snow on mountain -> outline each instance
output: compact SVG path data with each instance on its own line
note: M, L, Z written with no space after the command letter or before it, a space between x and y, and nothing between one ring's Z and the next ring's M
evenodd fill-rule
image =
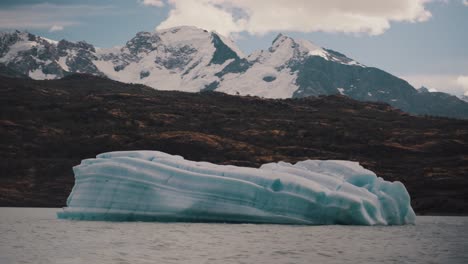
M269 49L255 52L247 57L241 51L231 40L216 33L193 27L183 26L152 32L140 32L123 46L105 49L97 48L85 42L55 41L40 37L24 32L2 33L14 41L2 41L2 47L5 52L1 54L0 62L14 68L18 68L33 79L51 79L60 78L69 73L87 73L106 76L115 80L131 83L141 83L162 90L178 90L192 92L204 90L215 90L232 94L251 95L273 98L291 98L298 87L295 81L297 75L288 65L311 56L318 56L327 60L352 65L361 65L356 62L343 56L338 56L310 42L302 40L297 41L281 34L275 39ZM35 50L49 50L50 55L44 56ZM27 61L35 61L34 66ZM40 59L45 56L46 60Z
M458 97L460 98L459 99L463 101L468 102L468 96L466 95L462 95Z
M94 63L104 74L112 79L124 82L140 83L163 90L179 90L193 92L199 91L218 79L215 74L220 71L231 61L242 56L231 49L225 44L217 34L193 27L180 27L159 31L155 33L140 32L112 57L107 54L102 54ZM231 52L225 57L216 56L222 47Z
M151 33L147 32L140 32L121 48L99 49L85 42L71 42L64 40L58 42L35 36L29 33L16 31L11 33L3 33L1 37L0 62L12 68L17 68L34 79L51 79L60 78L69 73L87 73L104 76L123 82L140 83L163 90L179 90L193 92L199 91L219 79L215 74L219 72L229 63L244 56L232 41L215 33L193 27L184 26ZM47 50L50 54L43 54L42 50Z
M285 98L292 97L292 95L297 88L295 84L296 74L290 71L287 67L287 63L297 55L298 49L294 44L292 39L285 37L279 37L273 43L271 48L265 51L264 50L251 54L247 59L247 64L252 65L244 71L237 71L227 72L221 76L222 85L216 90L232 94L255 95L271 98Z
M417 90L420 93L431 93L438 92L438 90L434 88L429 88L422 86Z
M246 57L232 41L216 33L194 27L182 26L153 32L139 32L122 47L106 48L96 48L92 45L83 41L71 42L66 40L54 41L25 32L18 31L0 34L0 64L14 72L28 76L34 79L54 79L61 78L71 73L84 73L103 76L126 83L141 83L160 90L177 90L189 92L210 91L214 90L230 94L249 95L271 98L286 98L338 94L342 94L357 100L386 102L398 108L411 113L461 117L468 117L468 104L448 94L418 91L405 81L379 69L365 66L339 52L320 47L308 41L294 39L279 33L268 49L256 51Z
M54 79L60 77L53 73L53 68L59 68L59 66L55 64L53 58L56 42L24 32L17 31L10 33L4 33L0 34L0 63L5 64L14 69L33 78L42 79L50 78Z
M1 57L0 58L0 62L4 63L15 59L19 54L20 52L27 51L33 48L37 42L29 36L29 34L25 32L16 31L10 34L3 31L0 35L0 53Z
M292 70L290 66L302 62L309 57L320 57L326 60L349 65L357 65L364 66L344 56L337 56L330 52L308 41L302 40L295 40L280 33L273 42L271 47L267 50L263 50L252 53L247 59L246 64L251 65L244 71L235 69L234 71L226 71L222 76L221 83L216 90L230 94L253 95L270 98L288 98L293 97L294 92L298 90L298 86L296 82L297 76L297 72ZM235 61L233 64L239 63Z
M97 59L95 55L95 50L92 45L82 41L78 42L70 42L65 40L57 41L52 40L31 34L26 32L15 31L10 33L2 33L0 36L0 63L29 76L34 79L55 79L63 77L67 72L88 73L102 75L100 71L92 64L92 60Z

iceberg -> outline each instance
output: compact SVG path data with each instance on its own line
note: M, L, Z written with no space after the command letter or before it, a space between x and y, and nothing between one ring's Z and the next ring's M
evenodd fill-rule
M95 159L86 159L73 168L75 176L75 184L67 200L67 207L58 213L58 218L83 220L130 221L159 221L253 223L321 225L328 224L370 225L391 225L414 224L415 214L410 204L410 196L402 183L385 181L370 170L365 169L356 162L335 160L307 160L292 164L284 162L263 164L259 169L190 161L180 157L156 151L120 151L100 154Z

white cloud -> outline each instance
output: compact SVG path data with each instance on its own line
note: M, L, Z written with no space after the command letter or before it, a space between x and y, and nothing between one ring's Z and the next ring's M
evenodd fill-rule
M144 5L151 6L160 7L164 6L164 2L161 0L140 0L139 2Z
M246 31L252 34L263 34L273 31L292 31L309 32L318 31L356 33L366 33L372 35L381 34L390 27L391 22L421 22L429 19L432 15L424 6L431 0L356 0L352 1L346 0L330 0L326 1L318 0L226 0L168 0L171 10L167 19L160 24L157 29L183 25L190 25L216 31L222 34L227 34Z
M458 76L458 77L456 81L459 86L461 86L464 90L464 95L468 96L468 75L464 76Z
M240 21L234 21L233 14L208 0L169 0L169 2L173 7L169 13L169 17L156 28L166 28L183 25L190 25L209 30L214 30L223 35L229 35L229 34L242 31L241 29Z
M55 32L64 30L64 27L60 25L53 25L49 30L49 32Z
M97 15L110 12L113 7L105 6L77 5L61 5L45 3L40 4L26 5L19 5L8 8L0 9L0 28L7 29L43 29L56 30L60 27L65 27L79 24L83 16L88 16Z
M468 75L464 75L436 74L421 74L419 75L414 75L400 76L401 78L406 80L412 85L416 88L421 88L419 87L424 86L430 89L435 89L435 90L459 96L464 94L468 96Z
M463 0L463 2L462 3L466 6L468 6L468 0Z

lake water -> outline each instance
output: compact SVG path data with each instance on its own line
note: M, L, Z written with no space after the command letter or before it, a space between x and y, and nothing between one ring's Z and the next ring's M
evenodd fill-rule
M380 227L340 226L297 226L275 225L234 224L164 223L151 223L133 222L123 223L58 220L54 214L60 209L0 208L0 264L19 263L135 263L281 263L468 263L468 217L417 217L417 225Z

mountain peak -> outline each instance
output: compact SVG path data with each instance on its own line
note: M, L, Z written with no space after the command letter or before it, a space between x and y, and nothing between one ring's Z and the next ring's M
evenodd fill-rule
M271 46L269 49L270 52L274 52L280 49L292 49L297 48L297 43L291 38L287 36L280 33L273 41Z
M183 25L185 26L178 26L164 29L160 29L156 30L156 33L162 36L165 35L176 35L180 37L187 35L192 37L195 36L201 37L201 36L205 37L210 36L211 32L207 30L203 29L193 26L187 26Z
M233 94L252 95L270 98L280 98L301 97L340 93L359 100L384 101L408 111L419 113L437 113L449 116L468 116L468 105L460 101L451 102L452 98L439 93L419 93L406 82L375 68L367 68L341 53L321 47L307 40L296 39L279 33L268 50L256 51L246 58L231 40L217 33L190 26L181 26L149 32L139 32L122 47L95 50L94 46L83 41L74 42L63 40L56 42L24 31L12 31L8 33L0 33L0 63L12 70L9 74L14 76L16 72L35 79L54 79L61 78L71 73L85 73L103 76L119 81L130 83L139 83L163 90L179 90L193 92L212 90ZM427 102L447 102L446 106L439 104L432 108ZM414 98L416 95L423 99Z
M137 32L135 36L136 37L151 37L149 36L153 35L153 33L145 31L139 31L141 32Z
M153 32L142 31L137 33L132 39L127 42L126 47L131 46L136 44L145 46L147 49L154 50L149 47L154 44L162 41L168 44L175 44L179 42L185 42L189 43L193 39L208 39L211 37L211 33L206 30L202 29L192 26L179 26L163 29L159 29Z
M150 52L154 50L154 43L160 42L160 38L157 33L153 33L142 31L137 33L134 37L125 44L125 47L133 54L137 54L141 52L145 52L146 53Z
M354 65L358 66L365 67L365 66L349 58L345 55L341 53L334 51L330 49L323 48L308 40L300 39L295 39L286 35L279 33L273 41L271 46L268 51L272 53L277 53L281 51L280 53L284 55L287 53L291 54L288 56L293 56L297 59L302 59L306 57L312 56L316 56L321 57L326 60L348 65Z
M182 26L177 26L166 28L161 29L157 29L156 32L160 33L167 32L175 33L178 31L200 31L207 33L211 33L209 31L195 26L185 25L180 25Z
M274 43L278 41L279 41L285 37L288 37L284 35L285 34L279 33L273 40L271 44L272 45L276 44Z
M315 44L307 40L299 39L297 40L282 33L279 33L273 41L271 46L269 50L270 52L274 52L279 49L291 49L296 50L296 52L305 54L312 53L309 55L319 55L323 53L323 49Z
M27 40L31 39L31 36L35 36L26 31L15 30L13 31L9 30L11 31L2 31L0 34L0 38L4 40L1 41L5 41L5 39L9 39L6 41L10 41L15 40L15 41L20 40Z
M429 89L427 87L423 86L421 86L418 90L419 93L428 93L429 91Z

